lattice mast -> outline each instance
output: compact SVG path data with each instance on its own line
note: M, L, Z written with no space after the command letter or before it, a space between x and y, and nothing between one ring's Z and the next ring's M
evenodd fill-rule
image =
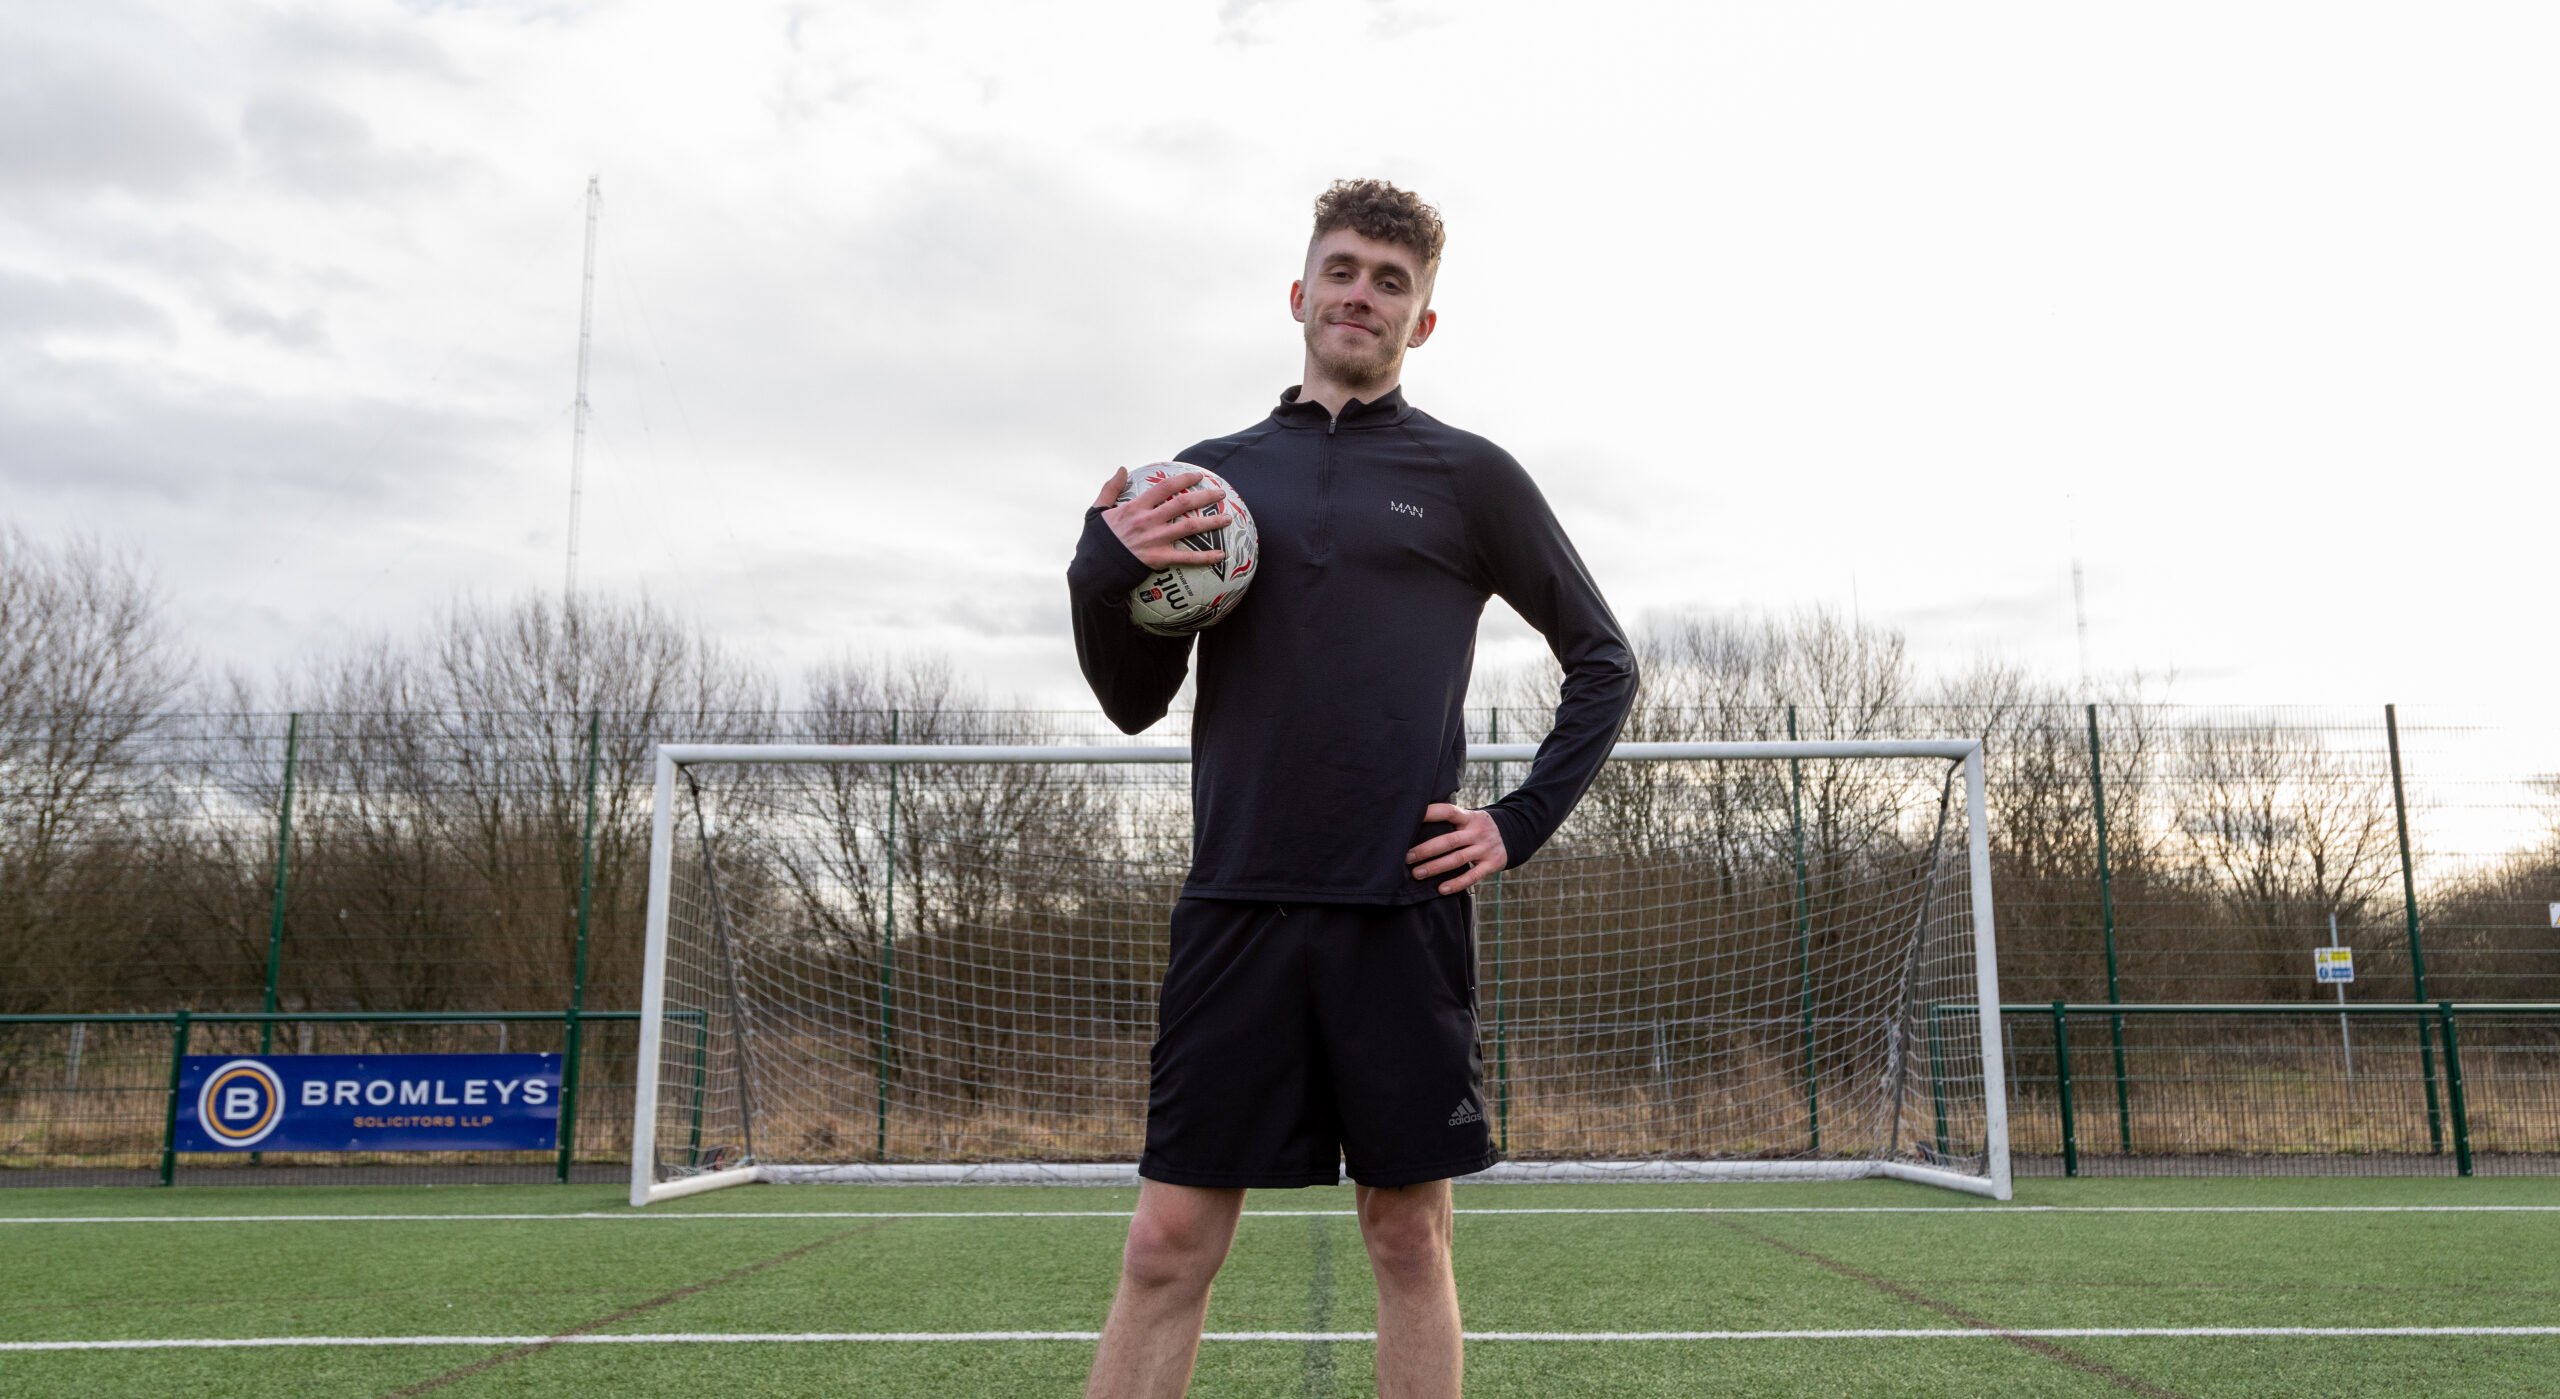
M588 393L596 245L601 203L600 176L591 176L586 189L583 273L574 409L573 445L563 602L564 609L575 607L578 578L583 492L583 465L590 412Z

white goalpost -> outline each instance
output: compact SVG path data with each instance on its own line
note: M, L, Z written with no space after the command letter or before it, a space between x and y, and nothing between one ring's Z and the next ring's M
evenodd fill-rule
M1168 912L1188 867L1190 835L1188 748L1010 745L664 745L657 753L630 1199L636 1205L748 1182L1134 1181ZM2009 1199L2010 1176L1982 747L1977 741L1622 742L1572 818L1534 860L1475 889L1479 1012L1488 1116L1506 1162L1474 1180L1899 1178ZM1489 801L1527 770L1534 744L1470 745L1461 801Z

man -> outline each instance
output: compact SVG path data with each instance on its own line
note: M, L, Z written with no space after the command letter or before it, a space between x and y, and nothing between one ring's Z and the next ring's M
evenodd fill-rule
M1262 423L1185 450L1179 461L1220 473L1253 510L1262 541L1256 585L1231 616L1200 634L1193 770L1194 865L1175 910L1155 1043L1140 1197L1088 1394L1175 1397L1188 1387L1214 1276L1232 1243L1247 1188L1336 1184L1346 1160L1378 1293L1377 1387L1385 1399L1459 1394L1462 1336L1451 1259L1451 1179L1494 1164L1477 1043L1471 886L1530 857L1563 821L1603 761L1633 695L1636 671L1623 634L1534 484L1506 452L1409 407L1399 389L1403 357L1435 331L1431 294L1445 235L1436 210L1384 181L1343 181L1324 194L1290 312L1304 326L1304 379ZM1156 566L1217 557L1182 551L1178 539L1227 522L1181 515L1219 497L1185 472L1118 506L1125 470L1103 485L1068 571L1081 667L1109 718L1132 734L1160 718L1183 681L1193 639L1144 634L1126 615L1127 592ZM1455 805L1465 738L1462 715L1480 612L1498 594L1544 634L1565 671L1556 722L1521 787L1481 811Z

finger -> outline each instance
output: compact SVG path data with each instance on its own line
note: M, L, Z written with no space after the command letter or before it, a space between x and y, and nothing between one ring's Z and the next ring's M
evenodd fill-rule
M1412 872L1416 879L1429 879L1467 868L1480 862L1470 858L1472 851L1458 851L1415 867Z
M1447 842L1442 849L1424 857L1416 870L1417 874L1437 874L1468 864L1484 864L1497 858L1497 849L1489 842L1471 839Z
M1426 809L1423 819L1425 823L1458 824L1466 813L1463 809L1451 803L1431 803Z
M1132 551L1141 562L1158 569L1180 566L1193 566L1223 562L1226 556L1224 550L1197 550L1179 545L1159 545Z
M1489 861L1478 861L1441 882L1440 894L1463 894L1469 889L1475 889L1482 879L1503 867Z
M1227 525L1227 519L1221 516L1198 517L1184 516L1172 520L1147 522L1132 530L1130 536L1145 546L1176 546L1193 549L1211 548L1207 543L1194 544L1189 541L1211 539Z
M1148 487L1132 502L1144 511L1150 511L1188 490L1203 478L1204 472L1188 471L1173 475Z
M1443 895L1450 895L1469 889L1493 872L1487 865L1479 864L1471 867L1463 873L1439 884L1437 892Z
M1463 833L1452 833L1432 838L1410 849L1406 857L1408 864L1420 862L1464 847L1470 842Z
M1225 499L1227 492L1203 487L1174 496L1146 509L1151 518L1164 521L1179 520L1194 511L1213 509Z
M1095 508L1109 509L1116 505L1120 495L1126 488L1129 473L1124 469L1117 469L1105 484L1095 500Z

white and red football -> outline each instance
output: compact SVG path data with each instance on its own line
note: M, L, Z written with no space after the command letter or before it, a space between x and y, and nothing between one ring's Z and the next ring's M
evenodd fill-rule
M1184 494L1207 487L1227 492L1223 500L1187 512L1200 516L1223 510L1231 519L1225 527L1183 537L1181 547L1196 551L1223 551L1224 558L1215 562L1181 563L1157 569L1130 591L1130 617L1142 629L1156 635L1181 637L1218 623L1236 607L1252 582L1256 566L1258 534L1250 511L1228 483L1213 473L1179 462L1161 462L1133 472L1117 503L1125 504L1144 491L1175 476L1202 470L1202 480Z

